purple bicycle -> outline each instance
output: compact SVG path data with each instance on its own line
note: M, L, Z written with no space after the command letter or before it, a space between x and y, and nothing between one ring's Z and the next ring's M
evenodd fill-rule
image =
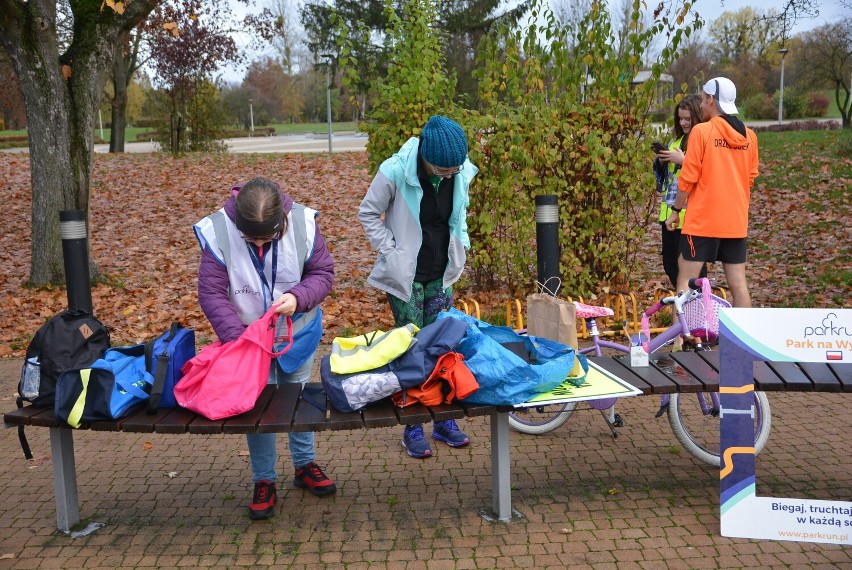
M711 284L707 278L690 280L689 289L676 295L665 297L643 312L643 323L663 308L673 305L676 318L673 324L652 339L647 332L632 336L631 344L642 344L650 354L671 344L679 337L683 338L683 350L705 351L718 341L718 309L732 306L723 299L711 294ZM679 442L695 457L713 466L720 466L719 445L719 422L720 402L718 392L690 394L673 394L661 396L661 405L656 417L667 414L671 428ZM515 410L509 414L509 422L514 429L523 433L537 435L552 431L566 422L576 408L577 402L571 402ZM612 309L575 302L578 317L585 319L592 346L580 349L579 353L601 356L604 348L626 353L630 353L630 347L602 339L598 331L596 319L613 315ZM760 453L768 439L771 427L771 412L766 394L755 391L752 411L755 439L755 452ZM615 411L616 398L587 401L590 407L601 411L614 438L617 434L614 428L623 426L623 420Z

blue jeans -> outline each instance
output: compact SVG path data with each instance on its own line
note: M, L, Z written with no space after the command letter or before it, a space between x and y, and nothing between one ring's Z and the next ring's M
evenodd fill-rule
M278 478L276 470L277 456L277 433L256 433L246 435L254 483L263 480L277 482ZM315 460L314 432L289 432L289 447L294 467L298 469ZM269 383L306 383L310 376L314 359L313 354L304 365L291 374L283 372L274 358L270 368Z

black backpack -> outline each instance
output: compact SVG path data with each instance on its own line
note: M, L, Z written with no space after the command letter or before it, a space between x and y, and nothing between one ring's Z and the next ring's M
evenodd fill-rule
M110 339L108 329L97 319L87 312L74 310L65 310L52 318L39 328L26 350L26 358L18 388L18 408L23 407L23 402L29 402L34 406L40 408L53 408L55 396L57 378L65 370L85 367L102 357L106 349L110 347ZM21 426L19 433L24 452L28 459L32 457Z

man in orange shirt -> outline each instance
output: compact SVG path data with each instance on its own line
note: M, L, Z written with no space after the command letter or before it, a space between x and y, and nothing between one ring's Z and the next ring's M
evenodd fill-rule
M734 307L751 307L745 268L750 190L758 173L758 147L756 135L737 118L736 87L728 78L716 77L703 86L701 109L705 122L694 126L689 139L689 151L685 157L678 184L678 193L666 224L673 231L679 222L679 212L689 204L682 229L677 289L682 291L687 289L689 279L697 277L704 263L721 261L727 282L732 294Z

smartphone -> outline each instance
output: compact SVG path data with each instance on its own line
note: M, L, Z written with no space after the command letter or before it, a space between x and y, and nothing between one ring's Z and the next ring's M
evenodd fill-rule
M667 150L669 149L661 143L657 141L655 141L651 143L651 147L654 152L657 153Z

